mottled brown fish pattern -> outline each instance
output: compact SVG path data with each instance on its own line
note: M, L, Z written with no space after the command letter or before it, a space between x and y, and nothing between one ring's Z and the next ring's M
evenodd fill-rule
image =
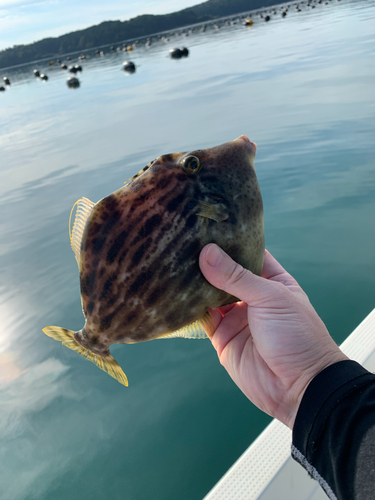
M257 274L261 273L264 254L263 204L254 166L255 146L245 135L235 140L209 149L162 155L145 167L120 189L87 208L88 218L84 221L77 260L79 265L82 306L86 321L82 330L74 333L74 341L81 347L88 350L91 357L106 359L109 355L109 346L113 343L134 343L160 338L205 317L208 307L212 308L233 302L237 299L211 286L201 274L198 263L200 250L208 243L215 242L237 261ZM57 339L62 340L60 331Z

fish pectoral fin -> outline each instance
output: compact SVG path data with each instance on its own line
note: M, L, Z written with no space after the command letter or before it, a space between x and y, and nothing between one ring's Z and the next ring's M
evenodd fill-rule
M79 259L80 251L83 232L88 218L95 204L87 198L80 198L73 206L70 214L69 223L69 233L71 245L78 263ZM76 205L77 208L73 225L71 230L71 221L73 212Z
M203 201L198 201L197 206L198 208L197 215L205 217L216 221L217 222L221 222L225 220L229 217L228 210L225 204L221 203L211 203Z
M166 339L171 338L175 338L200 339L204 339L208 337L212 337L215 330L215 324L211 315L208 310L203 317L173 332L166 334L158 338Z
M96 364L99 368L107 373L124 386L128 386L128 380L120 366L113 357L109 354L105 356L101 356L94 353L80 344L75 338L73 331L59 327L54 326L51 326L43 328L43 332L48 336L62 342L63 345L76 352L90 361Z

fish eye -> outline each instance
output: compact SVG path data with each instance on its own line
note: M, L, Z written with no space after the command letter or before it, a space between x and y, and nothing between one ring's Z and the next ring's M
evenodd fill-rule
M195 156L192 155L184 157L181 161L181 165L186 174L191 175L195 174L196 173L200 170L201 166L201 164L200 159Z

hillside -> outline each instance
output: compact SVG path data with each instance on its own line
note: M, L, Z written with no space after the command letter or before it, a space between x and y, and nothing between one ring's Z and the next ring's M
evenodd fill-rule
M45 58L52 58L64 54L93 48L108 44L120 42L136 38L141 38L155 33L174 29L201 22L206 22L221 17L273 5L282 2L275 0L208 0L208 1L180 11L164 15L141 15L127 21L106 21L90 27L53 38L46 38L31 44L19 45L0 51L0 68L11 66Z

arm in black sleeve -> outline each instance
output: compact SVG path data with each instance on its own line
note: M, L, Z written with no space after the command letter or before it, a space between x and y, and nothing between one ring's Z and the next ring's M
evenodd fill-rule
M296 418L293 431L292 457L306 469L313 478L317 479L331 500L368 500L375 499L375 376L354 361L341 361L328 367L318 374L309 384L302 399Z

